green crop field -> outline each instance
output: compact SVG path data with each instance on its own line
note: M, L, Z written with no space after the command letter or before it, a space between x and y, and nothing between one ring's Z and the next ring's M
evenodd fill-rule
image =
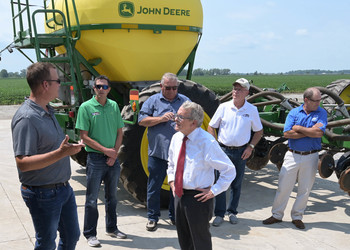
M218 95L223 95L232 90L232 83L237 79L242 77L253 81L253 84L261 88L270 88L277 89L285 83L289 89L289 90L285 92L296 93L302 93L306 88L314 86L320 86L325 87L335 80L342 79L350 79L350 75L231 75L227 76L193 76L192 80L205 86L214 91Z
M20 78L16 79L12 78L0 78L0 105L10 105L19 104L23 102L25 96L29 96L30 92L30 89L26 81L26 79Z
M254 82L253 84L261 88L271 88L276 89L285 84L290 89L284 92L296 93L301 93L307 88L313 86L322 86L324 87L328 85L332 82L339 79L350 79L350 75L344 75L342 75L240 75L218 76L193 76L192 80L205 86L214 91L218 95L220 96L225 94L232 90L232 83L237 79L243 77ZM29 96L30 90L28 85L24 79L0 78L0 105L6 105L19 104L23 102L25 96Z

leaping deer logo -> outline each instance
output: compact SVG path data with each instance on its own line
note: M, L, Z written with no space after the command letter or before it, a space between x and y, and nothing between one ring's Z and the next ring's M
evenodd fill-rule
M134 16L134 9L135 11L134 4L132 2L126 1L124 1L119 3L119 15L122 17L126 17L126 18Z
M123 9L120 11L124 13L130 13L128 14L133 15L133 13L132 13L130 8L127 8L127 4L123 4Z

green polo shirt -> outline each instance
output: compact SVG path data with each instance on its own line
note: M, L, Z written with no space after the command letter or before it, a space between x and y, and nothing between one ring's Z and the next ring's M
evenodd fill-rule
M117 136L117 129L124 127L124 123L123 123L119 108L116 102L109 99L103 107L93 96L91 99L83 103L80 107L78 113L76 124L76 129L88 131L88 136L92 139L96 141L105 147L110 148L114 148ZM102 153L86 145L85 149L88 152L93 152Z

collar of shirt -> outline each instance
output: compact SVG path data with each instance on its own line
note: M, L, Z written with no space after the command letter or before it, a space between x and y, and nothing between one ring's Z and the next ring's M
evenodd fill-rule
M162 92L158 93L160 94L160 99L163 100L167 101L168 102L172 103L180 99L179 94L177 93L175 98L171 101L170 101L163 96Z
M42 107L32 100L31 99L27 99L26 101L27 105L31 108L36 112L42 116L42 117L47 114L49 115L53 115L54 113L54 109L48 104L47 103L48 112L43 109Z
M235 106L233 100L229 103L231 103L231 109L233 109L239 111L243 111L247 109L247 103L246 99L242 107L239 109Z
M197 136L198 132L199 134L199 129L198 127L196 128L188 135L187 136L190 141L194 141L194 140ZM183 135L183 139L185 137L184 133Z
M104 106L99 103L96 99L94 95L91 99L92 99L92 104L95 106L100 106L104 107L110 105L110 101L107 97L106 101L106 104Z
M306 113L303 107L305 105L303 104L297 107L298 111L298 112L302 112L306 115L310 115L314 113L320 112L321 108L322 107L318 106L317 110L310 112L312 113L306 114Z

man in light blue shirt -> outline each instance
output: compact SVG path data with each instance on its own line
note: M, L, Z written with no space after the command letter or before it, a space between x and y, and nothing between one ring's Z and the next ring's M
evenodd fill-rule
M138 120L140 126L148 127L148 134L147 134L149 143L148 152L148 167L149 173L147 187L147 209L148 221L146 227L147 231L155 231L157 227L157 223L160 215L160 195L161 187L166 176L168 153L169 146L171 138L175 132L175 128L174 115L178 110L182 103L190 99L181 94L178 94L178 79L176 75L171 73L165 73L162 78L161 83L161 92L152 96L145 101L140 111ZM170 194L169 213L169 217L172 223L175 224L175 220L172 196Z

